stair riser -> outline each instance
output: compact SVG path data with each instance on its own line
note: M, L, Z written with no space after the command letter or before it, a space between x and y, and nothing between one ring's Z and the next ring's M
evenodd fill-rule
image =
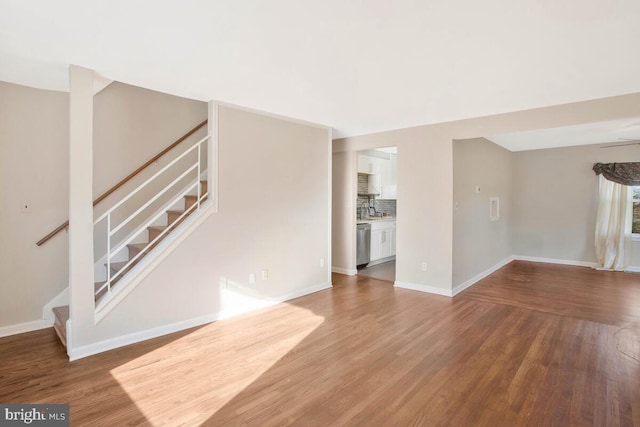
M174 223L180 217L181 213L175 212L167 212L168 220L168 224L170 225Z
M139 253L140 253L140 250L136 248L133 248L129 247L129 258L127 259L132 259L134 257Z
M54 307L53 310L55 320L54 323L54 329L60 340L65 347L67 346L66 337L66 322L68 321L70 313L68 306L62 306L58 307Z
M161 234L161 232L160 230L150 229L148 230L149 236L149 241L152 241Z
M56 320L54 324L54 329L64 347L67 347L66 336L66 326L61 324L60 322Z
M185 210L188 209L196 203L197 197L198 196L185 196ZM203 197L200 203L202 204L208 197Z
M188 209L196 203L197 197L198 196L185 196L185 210Z

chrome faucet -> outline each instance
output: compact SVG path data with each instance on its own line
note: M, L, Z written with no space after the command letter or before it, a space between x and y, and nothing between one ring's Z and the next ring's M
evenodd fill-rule
M368 201L364 202L361 202L359 208L359 214L358 219L363 219L366 217L368 208Z

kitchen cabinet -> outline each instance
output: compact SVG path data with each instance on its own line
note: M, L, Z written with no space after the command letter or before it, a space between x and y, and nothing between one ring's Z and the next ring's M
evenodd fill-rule
M397 200L397 155L393 154L389 154L389 159L371 156L363 154L358 154L357 159L357 172L369 175L368 181L369 185L368 192L372 194L380 194L380 199Z
M357 169L358 173L370 174L374 174L378 175L381 173L382 163L383 159L362 154L358 154L358 158Z
M371 236L370 257L370 261L375 261L381 259L390 257L395 255L396 251L395 245L396 241L396 221L379 221L371 224Z
M395 228L391 230L390 231L390 241L391 247L390 256L395 256L396 254L396 230Z
M397 155L393 154L390 154L390 159L385 161L381 166L381 181L380 185L381 193L380 199L384 199L393 200L397 199Z

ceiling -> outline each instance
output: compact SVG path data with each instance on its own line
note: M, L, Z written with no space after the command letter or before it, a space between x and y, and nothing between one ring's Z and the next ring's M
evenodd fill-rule
M134 0L0 0L0 80L42 88L68 91L68 65L74 64L90 68L110 79L204 101L214 99L333 126L335 138L632 93L640 92L640 56L637 52L640 35L640 0L528 0L517 2L510 0L382 0L360 1L328 0L181 0Z
M519 151L559 147L594 144L603 144L607 143L626 144L633 140L640 142L640 117L564 127L544 129L540 130L520 132L508 134L488 136L487 139L511 151Z

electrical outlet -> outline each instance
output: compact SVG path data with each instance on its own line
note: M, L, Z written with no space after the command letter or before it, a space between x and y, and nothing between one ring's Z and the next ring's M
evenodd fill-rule
M324 267L325 265L325 260L324 258L320 258L320 263L319 261L320 267Z
M421 265L421 270L423 271L427 271L427 264L426 262L422 262Z
M261 275L263 281L269 280L268 279L268 270L264 269L266 270L262 270Z
M476 186L475 189L475 193L479 193L481 192L481 188L480 186Z
M256 280L256 277L254 273L250 273L249 276L249 284L255 284Z
M32 207L31 202L27 201L21 203L21 212L24 213L29 213L32 211Z

